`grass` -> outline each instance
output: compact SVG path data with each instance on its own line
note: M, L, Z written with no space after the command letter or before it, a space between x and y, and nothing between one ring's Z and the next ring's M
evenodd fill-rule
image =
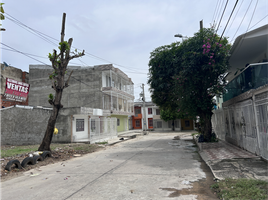
M32 153L38 150L38 147L41 145L37 144L39 145L33 145L15 146L2 146L1 149L1 158L8 157L14 157L14 156L23 154ZM64 150L68 149L76 151L92 152L92 149L96 148L96 145L92 144L86 144L80 143L78 144L74 143L70 144L56 143L52 143L50 146L50 147L52 151L56 149L56 148L59 149L59 148Z
M105 141L103 142L97 142L94 144L107 144L109 142Z
M25 146L11 146L2 148L1 146L1 158L6 157L12 157L18 155L27 153L36 151L38 149L39 145L29 145Z
M222 199L226 200L230 199L235 200L264 200L268 198L268 182L260 180L250 179L233 179L230 178L223 180L218 183L211 185L211 189L212 189L217 193L219 198Z

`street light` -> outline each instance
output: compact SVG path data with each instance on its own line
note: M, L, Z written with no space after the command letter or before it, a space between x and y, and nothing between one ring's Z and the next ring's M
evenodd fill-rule
M176 37L182 38L182 42L184 38L189 38L186 36L184 36L180 34L177 34L173 36Z

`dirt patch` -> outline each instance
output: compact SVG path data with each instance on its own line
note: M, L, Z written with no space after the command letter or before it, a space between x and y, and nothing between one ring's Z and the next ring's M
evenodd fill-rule
M22 169L17 169L19 168L12 167L11 171L4 170L7 163L11 160L12 160L16 159L20 161L20 164L24 159L24 158L28 157L30 153L33 153L34 151L27 153L22 154L11 157L2 157L1 160L1 182L12 179L13 178L24 175L23 174L23 172L46 165L64 161L68 160L75 157L79 157L89 153L92 153L106 148L107 146L108 145L100 144L102 145L96 144L72 143L70 144L53 144L54 150L52 150L51 154L52 156L47 158L43 161L39 161L37 164L33 165L27 165L27 167ZM1 150L6 149L12 148L12 146L3 146L2 145Z

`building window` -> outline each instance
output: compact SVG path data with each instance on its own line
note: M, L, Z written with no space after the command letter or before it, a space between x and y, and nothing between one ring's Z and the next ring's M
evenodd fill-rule
M120 126L120 119L117 119L117 126Z
M153 127L153 119L149 119L149 124L148 122L149 126L149 127Z
M96 126L95 119L91 119L91 130L93 133L96 129Z
M152 108L148 108L148 114L150 114L151 116L152 112Z
M79 132L84 131L84 119L76 119L76 132Z
M190 121L189 120L185 120L185 127L190 127Z
M156 109L156 115L160 115L160 109Z
M140 120L137 120L135 121L136 127L140 127Z
M135 108L135 116L137 117L138 114L141 114L141 109L142 108L139 107Z
M157 125L156 128L162 128L162 121L157 121Z

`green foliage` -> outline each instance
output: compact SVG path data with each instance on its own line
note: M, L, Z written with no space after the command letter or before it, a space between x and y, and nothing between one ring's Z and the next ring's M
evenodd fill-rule
M4 3L0 3L0 20L4 20L5 18L6 17L2 14L4 14L4 10L3 7ZM2 25L1 23L0 26Z
M150 90L152 94L152 99L162 110L165 109L172 111L178 110L182 115L193 116L200 116L202 124L203 126L206 122L211 119L212 111L214 105L213 101L213 97L218 94L221 94L225 85L224 75L228 69L229 51L231 47L226 38L219 41L220 37L216 35L214 29L205 29L205 28L194 34L194 36L180 43L174 43L156 48L151 54L149 64L149 78ZM205 129L211 133L208 124Z
M62 41L64 42L60 42L59 45L60 45L59 48L61 52L69 51L70 49L70 47L67 41Z
M51 80L55 78L58 74L55 70L52 72L53 73L49 75L49 79L51 79Z
M268 184L266 181L251 179L234 179L228 178L224 180L223 180L218 183L211 186L211 188L215 190L220 198L221 199L226 199L241 200L256 199L260 200L263 199L263 200L268 198L267 190Z
M160 114L160 118L165 121L175 120L177 119L190 118L192 117L187 116L181 112L180 113L180 109L173 109L169 107L164 107L166 108L161 109Z
M53 94L49 94L48 98L50 99L48 100L53 100L54 98Z

